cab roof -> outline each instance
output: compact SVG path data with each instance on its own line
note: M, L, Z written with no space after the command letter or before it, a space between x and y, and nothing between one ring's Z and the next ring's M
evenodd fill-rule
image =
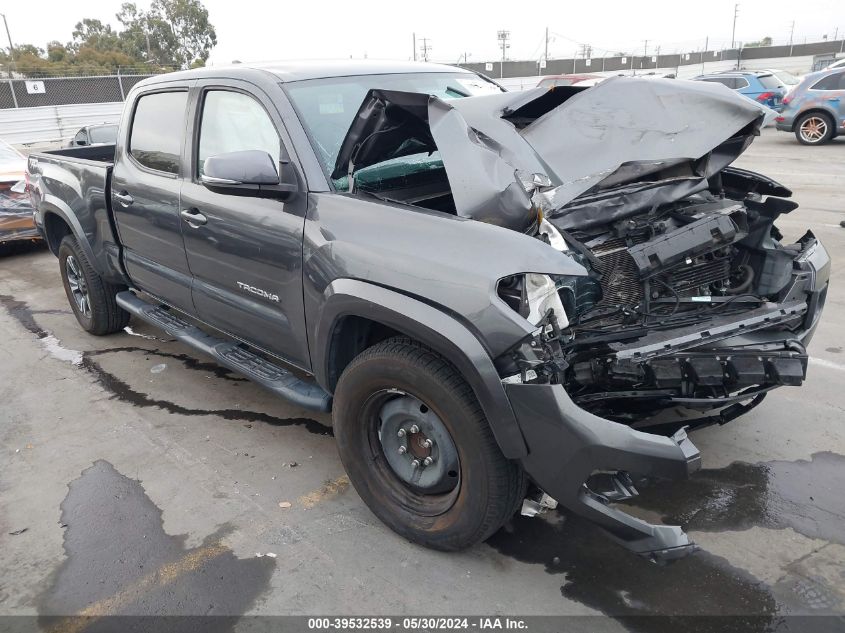
M286 61L251 63L235 63L227 65L207 67L158 75L144 81L145 86L158 81L166 81L226 76L231 77L243 76L255 71L261 71L274 75L283 82L346 76L415 73L434 73L453 72L475 74L471 71L455 66L425 62L378 60L309 60L307 61Z

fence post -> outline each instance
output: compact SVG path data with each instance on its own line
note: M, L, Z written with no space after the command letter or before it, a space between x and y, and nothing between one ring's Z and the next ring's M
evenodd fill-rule
M122 101L125 101L125 93L120 70L120 66L118 66L117 69L117 76L120 90L121 98Z
M13 101L14 107L15 109L19 108L18 102L16 96L12 79L10 76L8 79L7 79L11 94Z

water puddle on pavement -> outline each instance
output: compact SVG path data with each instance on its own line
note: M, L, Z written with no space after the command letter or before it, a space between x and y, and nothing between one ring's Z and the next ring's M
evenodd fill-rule
M37 337L41 345L52 355L60 360L67 361L87 371L107 391L115 398L137 407L152 407L161 409L169 413L186 416L214 416L233 421L258 422L281 427L298 426L313 434L327 436L333 435L333 428L311 418L282 418L262 412L237 409L221 409L211 410L187 407L165 399L155 398L130 386L128 382L105 369L96 361L95 357L121 352L141 354L178 360L186 369L210 373L216 377L240 384L249 381L234 374L229 370L212 362L198 360L186 354L176 354L135 346L127 346L80 352L62 347L60 340L37 323L36 314L55 314L55 310L34 311L24 302L7 295L0 295L0 305L26 329Z
M758 632L769 631L777 610L776 600L764 585L743 571L733 567L722 559L702 551L666 566L655 565L615 544L602 532L587 522L568 514L556 513L540 518L516 517L511 525L498 532L486 542L502 554L523 562L542 565L547 573L561 575L563 580L560 590L563 597L576 601L618 619L630 630L645 633L720 633L726 631ZM729 618L701 617L715 615L741 616Z
M50 579L50 584L37 601L41 625L48 631L134 630L141 624L153 631L154 621L122 620L113 616L148 616L205 615L224 616L191 623L213 633L233 630L238 616L245 613L268 587L276 564L268 557L239 559L222 543L228 528L223 528L205 538L200 546L190 549L185 548L185 537L166 534L163 529L161 510L147 496L141 483L118 473L110 463L99 460L68 485L68 493L61 505L66 558ZM172 630L173 620L160 622L162 630ZM176 624L187 625L192 621L187 620Z
M653 633L685 631L765 631L787 627L772 589L723 559L703 551L666 566L657 566L620 548L589 523L561 511L535 519L520 517L486 542L498 551L519 561L542 565L547 573L563 575L562 595L620 619L633 631ZM735 463L725 468L700 470L688 480L662 483L642 488L633 505L660 515L666 524L682 525L688 531L742 531L756 526L771 529L791 528L806 537L845 544L845 456L827 452L814 454L810 460L768 462L759 464ZM791 622L801 630L813 630L812 624L830 626L836 623L819 617ZM812 594L805 600L799 594L797 608L813 609ZM641 617L656 614L674 616L667 618ZM727 619L723 615L739 615L744 617Z
M776 461L754 464L736 462L725 468L700 470L685 482L667 482L643 488L633 505L658 512L663 517L664 523L682 525L688 530L699 531L743 530L756 526L774 529L791 528L808 538L821 539L845 545L845 456L827 452L813 454L810 460Z

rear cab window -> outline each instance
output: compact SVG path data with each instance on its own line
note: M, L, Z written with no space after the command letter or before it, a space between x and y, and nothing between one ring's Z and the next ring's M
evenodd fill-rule
M129 153L137 163L148 169L175 175L179 173L181 146L182 139L185 133L185 113L188 97L188 91L175 91L151 93L140 96L135 107L129 141Z

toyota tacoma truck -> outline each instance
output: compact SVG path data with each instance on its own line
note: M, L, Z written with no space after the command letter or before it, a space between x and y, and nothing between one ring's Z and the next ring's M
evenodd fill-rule
M454 550L485 540L521 508L527 513L558 504L593 522L626 548L653 560L677 559L695 548L680 526L650 524L625 512L625 503L648 481L687 477L701 462L688 431L731 421L760 404L771 389L800 385L807 374L807 349L826 299L831 260L811 231L792 244L784 241L774 221L798 208L788 188L760 174L730 166L759 133L768 110L720 86L699 82L613 78L589 88L570 86L508 92L471 71L429 63L322 63L201 69L163 75L139 82L127 97L115 144L42 152L28 158L29 186L38 225L55 255L69 303L81 327L96 336L119 332L132 316L155 326L303 408L331 412L340 458L357 492L373 512L398 534L435 549Z

